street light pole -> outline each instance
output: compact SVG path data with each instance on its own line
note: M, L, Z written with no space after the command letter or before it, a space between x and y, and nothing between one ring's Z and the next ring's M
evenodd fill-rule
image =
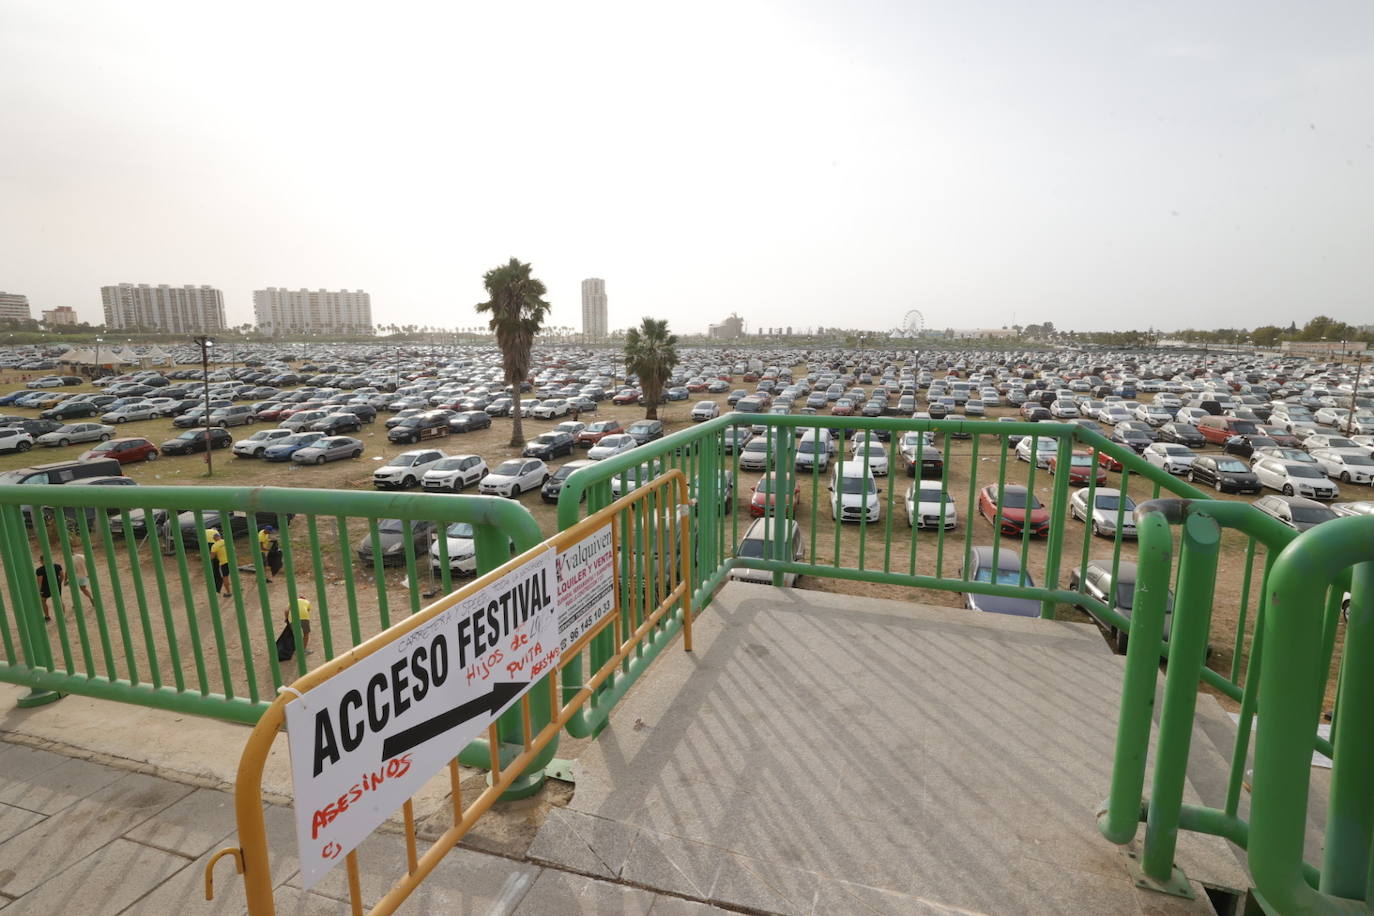
M213 466L210 433L210 397L208 373L208 361L209 349L214 346L214 340L205 335L199 335L193 339L200 346L202 361L204 401L204 415L203 419L204 433L204 443L207 467L207 476L213 477Z
M1345 432L1347 436L1351 435L1354 429L1355 417L1358 393L1362 374L1362 353L1356 353L1355 356L1357 370L1354 382L1352 386L1352 391L1349 412L1347 419Z
M103 341L103 337L96 337L95 364L93 375L93 380L99 377L100 367L100 346Z

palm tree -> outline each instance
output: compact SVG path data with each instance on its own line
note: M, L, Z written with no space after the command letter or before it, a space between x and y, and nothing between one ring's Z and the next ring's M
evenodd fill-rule
M531 276L531 265L512 257L508 263L487 272L482 279L490 299L475 306L478 313L491 313L489 329L495 333L497 344L501 351L503 367L507 383L512 389L512 409L513 425L510 445L515 448L523 444L523 429L520 408L521 383L528 377L534 337L540 330L550 308L549 303L542 298L546 292L545 284Z
M667 321L644 317L639 328L631 328L626 332L624 350L627 375L632 373L638 376L647 406L646 419L657 419L658 404L665 384L679 360L676 348L678 336L668 333Z

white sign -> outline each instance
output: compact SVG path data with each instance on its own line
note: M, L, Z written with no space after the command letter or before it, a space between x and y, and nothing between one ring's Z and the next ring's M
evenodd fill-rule
M608 525L557 554L557 585L558 629L561 652L565 650L615 608L614 579L614 556L611 524Z
M559 656L554 551L550 548L406 635L287 704L286 717L295 799L296 825L303 883L307 890L402 805L557 663Z

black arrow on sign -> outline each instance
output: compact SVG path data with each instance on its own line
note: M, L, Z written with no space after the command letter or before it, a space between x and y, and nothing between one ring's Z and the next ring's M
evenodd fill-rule
M495 684L487 694L461 704L449 710L385 738L382 751L382 759L387 760L400 755L454 728L481 715L493 715L500 709L519 696L530 687L530 682L505 682Z

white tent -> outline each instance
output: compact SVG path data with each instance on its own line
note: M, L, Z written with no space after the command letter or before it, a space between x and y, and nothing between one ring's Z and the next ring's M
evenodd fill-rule
M94 365L96 360L94 352L88 348L73 348L57 357L57 362L74 365Z

